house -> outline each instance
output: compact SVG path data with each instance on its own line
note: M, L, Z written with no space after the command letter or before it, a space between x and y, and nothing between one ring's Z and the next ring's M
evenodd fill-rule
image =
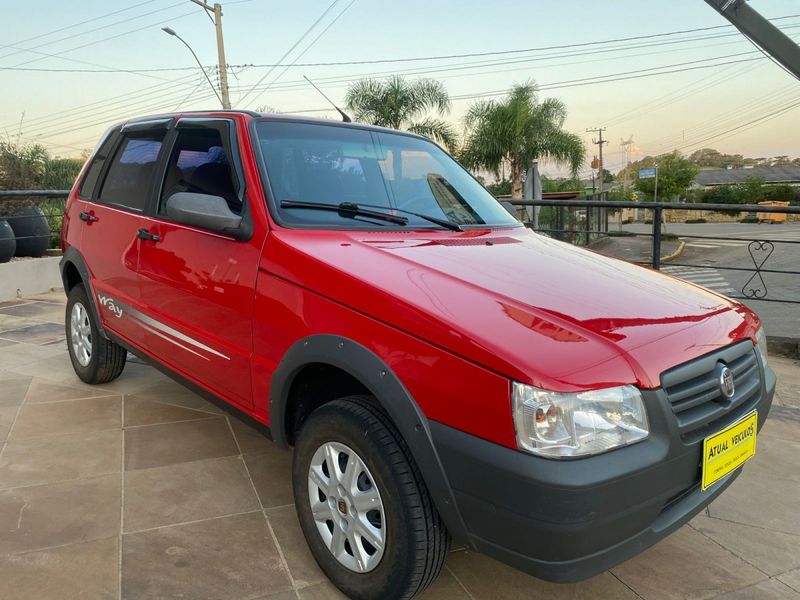
M800 167L784 166L775 166L771 167L761 167L726 169L706 169L699 172L692 187L712 188L710 187L743 183L749 178L762 178L766 184L787 184L800 187Z

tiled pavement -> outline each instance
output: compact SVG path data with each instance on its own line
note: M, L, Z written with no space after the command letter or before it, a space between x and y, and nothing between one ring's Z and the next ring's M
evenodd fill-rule
M12 599L141 598L319 600L341 598L321 573L306 548L291 502L290 454L279 451L250 428L142 364L130 361L119 380L104 386L85 386L73 375L66 353L62 322L63 295L56 293L0 305L0 599ZM559 586L536 580L471 551L453 550L440 580L424 595L424 599L671 599L676 598L800 599L800 362L772 358L780 379L776 406L759 439L759 453L725 495L683 529L635 559L581 584Z

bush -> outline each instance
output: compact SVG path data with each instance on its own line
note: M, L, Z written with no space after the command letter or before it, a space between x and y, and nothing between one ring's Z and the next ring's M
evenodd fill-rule
M760 223L759 219L755 216L749 216L739 220L740 223Z
M635 237L637 234L634 232L623 230L619 231L608 231L607 234L610 237Z
M687 219L685 222L686 224L690 224L707 223L707 220L704 218L696 218L692 219Z
M494 196L507 196L511 195L512 189L512 183L509 179L505 179L500 181L486 185L486 189Z
M651 218L647 218L649 219L645 219L644 223L647 224L651 224L653 223L653 219Z
M677 241L680 237L676 234L672 233L662 233L661 237L662 241Z

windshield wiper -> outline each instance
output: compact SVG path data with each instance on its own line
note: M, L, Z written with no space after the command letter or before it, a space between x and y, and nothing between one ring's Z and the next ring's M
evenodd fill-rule
M454 231L463 231L463 228L458 224L448 219L444 219L426 214L393 207L390 209L417 217L423 219L447 229ZM380 205L364 204L358 205L361 206L380 208Z
M280 204L281 208L301 208L327 210L337 212L343 216L363 216L386 221L401 225L408 225L408 218L380 211L371 210L371 208L384 208L380 205L360 204L349 202L344 202L337 204L332 204L293 200L282 200ZM392 210L417 217L453 231L463 231L460 225L449 220L397 208L391 207Z
M297 208L326 210L336 212L345 217L349 217L362 216L380 220L386 221L400 225L407 225L408 219L402 216L361 208L356 203L344 202L337 204L331 204L307 201L289 200L282 200L280 204L281 208Z

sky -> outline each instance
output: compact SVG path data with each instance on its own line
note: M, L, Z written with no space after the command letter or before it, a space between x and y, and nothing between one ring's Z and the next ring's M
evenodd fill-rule
M223 3L223 24L232 101L235 108L260 108L334 118L339 117L301 77L307 75L336 102L342 104L348 83L363 77L400 73L409 78L432 77L443 81L453 101L449 119L461 129L461 118L476 97L496 98L517 82L536 81L542 97L559 97L569 110L565 128L584 137L590 159L598 151L588 128L606 127L605 165L614 173L625 165L620 141L632 138L632 159L677 149L685 153L704 147L756 157L800 154L800 83L765 57L702 0L617 0L602 2L583 0L491 1L461 0L382 2L363 0L230 0ZM85 0L69 3L58 0L29 0L5 3L0 48L0 138L43 144L56 156L75 156L94 145L107 126L127 118L166 111L215 108L220 105L187 48L159 28L169 25L189 43L205 66L217 65L214 28L202 8L188 0ZM800 3L795 0L753 0L749 3L795 39L800 39ZM557 166L545 164L543 172L559 173ZM346 62L363 64L320 65Z

